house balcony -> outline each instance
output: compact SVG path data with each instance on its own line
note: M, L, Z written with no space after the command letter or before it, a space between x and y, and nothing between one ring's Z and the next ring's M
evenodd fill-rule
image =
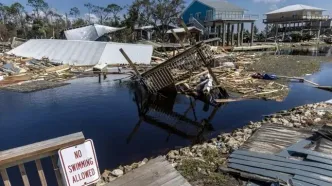
M298 16L288 17L275 18L271 19L272 18L267 19L263 19L263 23L267 24L268 23L274 23L295 22L299 22L316 21L325 21L329 19L329 16L327 15L322 15L318 16L312 15L314 16L305 15L301 16L297 15Z
M237 14L221 13L217 13L212 16L208 16L205 18L205 22L216 21L237 21L250 22L255 21L259 19L259 15L253 14Z

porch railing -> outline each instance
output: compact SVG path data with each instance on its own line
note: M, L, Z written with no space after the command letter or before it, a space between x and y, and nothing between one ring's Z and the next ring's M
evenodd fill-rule
M216 13L212 16L206 16L206 17L205 21L222 20L255 20L259 19L259 15L253 14L238 14L222 13Z
M83 133L79 132L73 134L52 139L36 143L3 151L0 151L0 170L1 176L5 186L11 186L11 182L7 173L7 168L17 166L19 168L24 186L30 186L29 178L27 176L24 164L28 162L34 161L36 165L38 173L42 186L47 186L47 183L43 168L41 163L41 159L49 157L51 158L53 167L58 185L61 186L63 185L61 176L59 168L57 164L58 159L57 154L59 149L84 143L85 139Z
M301 16L299 15L295 15L297 16L289 17L284 17L276 18L270 19L272 18L266 19L268 18L263 19L263 23L274 23L278 22L293 21L303 21L310 20L308 21L313 20L328 20L330 18L329 15L323 15L319 16L313 15L305 15Z

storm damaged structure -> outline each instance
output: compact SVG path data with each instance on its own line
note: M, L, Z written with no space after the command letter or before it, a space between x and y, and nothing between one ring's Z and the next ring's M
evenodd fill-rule
M194 46L176 56L169 59L163 63L141 74L141 80L144 86L145 86L149 93L154 94L161 92L176 92L175 84L183 80L191 77L193 72L199 70L204 67L208 69L209 76L204 79L205 84L202 84L202 90L204 90L204 93L209 93L212 89L217 91L217 97L228 97L226 90L221 87L218 80L214 74L210 66L214 61L211 51L208 46L203 43L199 43Z

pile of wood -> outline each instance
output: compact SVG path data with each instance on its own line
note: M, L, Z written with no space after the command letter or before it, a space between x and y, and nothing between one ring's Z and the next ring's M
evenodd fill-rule
M255 79L251 77L253 72L247 71L240 69L235 70L233 69L215 69L214 72L217 75L220 82L226 89L232 92L240 93L242 98L246 98L251 99L258 98L281 101L287 96L289 90L287 86L280 83L276 81L265 80L261 79Z
M70 78L73 78L74 75L70 73L70 65L56 65L48 61L48 59L38 60L31 58L24 58L11 55L4 55L0 57L0 87L6 86L25 81L38 80L43 80L57 82L64 81Z
M252 78L251 76L253 72L246 71L242 69L237 69L221 68L220 67L211 69L219 81L220 85L226 89L230 93L236 95L237 99L229 99L226 102L248 99L264 99L280 101L284 100L287 95L289 90L287 86L280 83L281 82L267 80L257 79ZM181 93L185 93L191 91L195 91L197 86L200 82L200 77L206 74L208 74L208 70L204 70L200 72L194 72L191 77L185 80L181 81L175 85L180 86L180 90L184 89L185 86L185 91L181 91ZM217 100L221 102L225 102L226 101Z

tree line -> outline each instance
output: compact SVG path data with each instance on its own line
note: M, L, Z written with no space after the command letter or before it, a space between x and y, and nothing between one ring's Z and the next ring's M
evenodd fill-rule
M125 32L126 40L130 40L135 28L140 26L149 25L155 26L160 25L167 25L172 24L177 25L177 19L183 10L184 8L184 0L135 0L132 4L123 6L113 3L106 6L101 6L90 3L84 4L85 11L83 11L76 7L69 8L68 12L60 13L53 8L44 0L28 0L28 4L24 5L17 2L7 5L0 3L0 41L8 41L9 38L18 37L27 39L38 38L59 38L61 31L69 28L78 27L94 23L92 15L97 16L97 23L108 26L119 27L125 27L127 28ZM158 28L157 33L161 40L165 39L167 28ZM31 7L33 12L28 12L25 6ZM81 13L83 12L88 12L85 14Z

